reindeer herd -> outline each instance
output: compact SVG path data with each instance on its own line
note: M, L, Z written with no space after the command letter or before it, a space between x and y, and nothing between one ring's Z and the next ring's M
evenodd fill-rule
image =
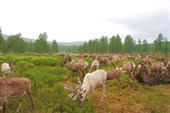
M67 95L74 100L75 100L79 101L80 105L81 106L82 106L84 101L87 94L91 89L92 93L92 97L93 99L94 92L94 88L97 87L102 86L103 90L102 98L101 101L102 101L105 95L106 87L106 80L110 80L117 79L120 85L120 89L121 91L124 87L122 83L121 76L124 72L125 73L129 74L132 78L133 79L137 80L139 83L143 83L151 85L163 83L170 83L170 62L168 58L164 56L162 56L156 57L158 56L131 54L121 55L115 54L117 55L106 54L102 55L94 54L85 54L87 55L76 56L81 58L80 62L78 63L79 60L72 60L69 54L69 61L66 55L66 60L64 61L64 65L66 62L70 64L70 67L75 67L75 65L79 65L77 69L67 68L71 71L82 72L83 74L83 82L82 84L79 78L78 80L78 84L75 84L75 88L71 86L72 85L68 82L66 83L64 88L71 91L71 94ZM89 71L84 77L84 75L85 69L87 73L87 66L89 66L86 61L83 61L82 57L90 57L94 59L94 60L91 64ZM104 70L100 69L101 65L113 65L117 68L116 69L108 70ZM116 63L117 60L121 60L122 59L131 59L131 61L127 60L123 62L121 66L118 66ZM71 63L69 62L77 62L78 64ZM84 69L80 71L78 71L80 69Z
M64 85L64 88L72 92L67 96L70 98L79 102L81 107L83 104L87 95L91 90L92 92L92 99L94 99L94 89L98 87L102 87L102 96L100 101L104 101L103 100L106 94L106 81L109 80L114 80L114 79L118 80L118 81L120 85L120 90L124 89L123 88L123 85L121 77L122 74L125 73L129 74L132 78L137 80L138 82L148 84L152 84L169 83L170 81L170 62L168 58L162 55L160 56L149 55L127 54L123 55L119 54L58 54L58 55L63 57L64 59L61 65L62 67L66 67L67 69L71 71L73 76L80 76L76 79L78 80L74 88L72 85L69 81ZM3 63L1 67L1 71L4 77L0 77L0 98L3 102L3 108L2 108L4 113L6 112L6 108L7 98L10 97L20 97L26 93L30 99L32 107L32 110L34 110L34 103L31 94L31 89L30 82L28 78L23 78L15 77L15 71L11 66L14 61L10 61L9 63ZM114 69L106 70L102 69L102 66L112 66L116 67ZM92 58L94 59L91 64L91 66L86 60L85 62L84 58ZM116 62L122 59L126 59L121 65ZM6 77L7 74L14 75L11 77ZM20 103L16 111L18 111L21 105ZM79 58L77 59L73 59L73 57Z

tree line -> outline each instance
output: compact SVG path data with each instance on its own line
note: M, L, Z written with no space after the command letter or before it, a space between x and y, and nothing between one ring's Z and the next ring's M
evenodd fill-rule
M119 35L113 36L110 38L109 38L106 36L102 36L101 38L97 39L97 38L83 43L83 45L77 46L75 46L69 47L67 52L72 52L77 53L75 52L86 53L146 53L150 52L155 53L166 53L170 52L170 43L166 37L164 37L162 33L159 33L158 35L153 42L154 43L148 43L146 39L145 39L141 41L141 39L138 39L137 42L133 38L131 35L127 35L125 38L124 42L122 42L121 38Z
M0 33L0 52L2 53L6 53L10 52L19 53L31 52L40 53L57 53L59 49L58 46L58 44L55 39L54 41L53 39L52 43L48 43L47 41L47 37L48 37L46 32L43 33L40 33L38 38L35 42L29 41L31 42L26 41L25 42L23 38L21 38L21 34L19 33L15 35L11 35L5 40L2 35L2 33Z
M68 46L58 45L58 44L55 39L54 41L53 39L52 43L48 43L47 39L48 37L46 32L42 33L40 33L38 39L34 42L30 41L30 42L22 40L24 39L22 38L21 37L21 33L17 33L19 34L9 36L6 40L3 37L1 29L0 30L0 52L3 53L11 52L20 53L28 52L43 53L55 53L62 52L81 53L144 53L153 52L166 53L170 52L170 42L166 39L168 38L164 37L162 33L159 33L155 40L154 39L153 43L148 43L146 39L143 40L139 39L136 42L131 35L127 35L125 38L124 42L122 42L121 38L119 35L113 36L110 38L109 38L106 36L102 36L101 38L90 40L85 42L81 45L77 46Z

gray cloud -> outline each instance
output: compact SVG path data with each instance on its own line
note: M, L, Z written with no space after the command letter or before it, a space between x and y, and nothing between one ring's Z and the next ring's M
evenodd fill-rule
M164 37L167 37L169 41L170 39L170 15L168 9L167 12L163 11L158 12L148 15L144 15L136 16L129 18L125 18L105 19L104 21L110 22L123 25L125 27L130 31L134 31L134 34L130 34L133 36L138 39L139 38L143 39L147 39L149 42L153 42L153 40L155 40L159 33L163 33Z

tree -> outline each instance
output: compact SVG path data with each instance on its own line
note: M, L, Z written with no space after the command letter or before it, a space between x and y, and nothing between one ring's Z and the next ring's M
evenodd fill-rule
M116 35L115 41L115 45L114 43L115 47L114 45L115 51L117 53L118 53L122 51L122 44L121 39L119 35Z
M99 41L99 52L102 53L109 51L108 50L108 37L106 36L102 36Z
M0 26L0 35L2 35L2 31Z
M115 53L115 46L114 46L116 38L115 36L112 36L112 38L110 38L109 43L109 52L114 53Z
M95 52L94 49L95 48L93 44L93 41L91 40L89 40L87 44L88 52L91 53Z
M53 53L57 53L58 51L58 45L55 39L54 39L51 45L51 52Z
M140 39L139 37L136 47L136 51L139 53L143 52L142 51L142 44Z
M25 46L26 44L25 48L25 52L33 52L34 48L34 44L31 40L30 42L25 42Z
M10 35L7 40L6 42L6 46L5 51L8 52L9 51L10 52L23 53L25 50L25 43L23 39L21 37L21 33L19 33L15 35Z
M165 36L163 46L163 51L166 55L168 52L168 40Z
M159 33L157 38L154 42L155 52L162 52L163 50L163 44L164 38L162 33Z
M0 52L3 52L4 50L5 45L5 41L2 35L2 31L0 27Z
M94 39L96 40L93 40L94 50L97 54L99 51L99 47L98 49L99 44L99 40L98 39Z
M49 46L47 42L47 34L45 31L42 35L40 32L39 36L40 37L36 40L34 48L34 52L42 53L46 53L49 52Z
M143 42L143 52L148 52L149 48L148 49L148 44L146 39L144 39Z
M135 48L135 42L131 36L132 35L127 35L125 39L123 49L125 53L130 53L134 52Z
M82 48L82 52L88 52L88 43L86 41L84 44L83 42Z

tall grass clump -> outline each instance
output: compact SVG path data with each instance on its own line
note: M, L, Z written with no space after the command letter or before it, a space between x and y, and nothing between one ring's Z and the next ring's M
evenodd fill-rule
M62 60L60 59L62 58L56 57L36 57L32 59L31 60L30 62L38 66L55 66L60 65Z

